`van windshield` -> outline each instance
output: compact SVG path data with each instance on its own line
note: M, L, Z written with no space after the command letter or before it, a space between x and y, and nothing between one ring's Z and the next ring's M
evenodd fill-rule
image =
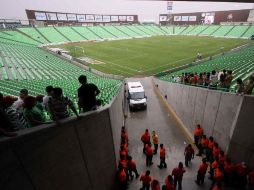
M135 99L133 100L140 99L144 99L145 97L145 93L143 92L135 92L130 94L130 99Z

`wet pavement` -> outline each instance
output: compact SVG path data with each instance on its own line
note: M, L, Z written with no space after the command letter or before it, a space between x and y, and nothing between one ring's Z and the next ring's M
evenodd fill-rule
M138 171L140 173L144 172L149 169L153 177L160 181L160 186L164 185L164 181L167 175L171 174L173 168L177 166L180 161L184 163L184 149L186 145L187 141L187 137L175 121L173 117L169 112L161 99L157 96L153 87L152 78L150 77L145 77L147 78L127 79L129 81L140 81L144 87L147 97L147 110L141 111L132 112L128 111L128 116L126 120L126 127L128 131L129 137L129 150L130 154L136 162ZM159 137L159 143L163 143L166 150L166 162L168 166L167 169L160 169L156 166L159 164L159 154L153 156L153 165L149 167L146 167L145 162L145 156L143 153L143 145L140 139L142 134L144 133L145 129L149 129L150 133L154 130L156 131ZM201 157L195 157L191 164L187 169L185 166L186 172L183 177L182 190L190 190L209 189L211 184L207 174L204 185L199 187L195 182L198 167L201 163ZM129 183L129 190L139 190L141 187L141 183L139 179L135 179Z

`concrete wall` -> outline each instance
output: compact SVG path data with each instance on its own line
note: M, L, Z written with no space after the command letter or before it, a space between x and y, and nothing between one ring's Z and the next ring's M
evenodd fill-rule
M38 127L20 131L18 136L14 138L0 138L0 190L23 189L30 190L68 190L72 189L79 190L95 190L99 189L103 190L116 189L116 170L117 170L115 150L116 143L112 139L117 139L116 135L120 134L121 127L116 129L117 125L123 122L123 115L119 113L122 108L121 100L124 92L121 90L118 96L114 100L112 104L100 110L82 115L78 121L75 117L64 120L59 127L54 124L48 125L43 125Z
M204 132L208 137L213 136L217 142L219 142L221 148L226 151L228 150L228 154L236 161L245 161L254 167L254 135L253 131L254 123L254 97L242 96L238 96L234 94L201 88L194 87L177 84L155 79L154 80L155 84L157 84L160 91L163 96L167 96L167 101L189 132L193 134L196 124L201 124L204 130ZM240 149L243 154L239 157L234 150Z

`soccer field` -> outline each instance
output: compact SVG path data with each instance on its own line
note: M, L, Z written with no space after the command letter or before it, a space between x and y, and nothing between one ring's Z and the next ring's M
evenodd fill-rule
M154 74L180 65L192 63L199 51L204 56L202 58L221 53L250 42L249 40L205 37L182 36L157 36L155 37L114 41L94 42L88 42L71 44L61 45L57 47L70 51L71 55L75 57L89 57L105 64L90 64L90 67L94 68L105 73L109 73L113 74L122 75L126 77L133 76L145 76Z

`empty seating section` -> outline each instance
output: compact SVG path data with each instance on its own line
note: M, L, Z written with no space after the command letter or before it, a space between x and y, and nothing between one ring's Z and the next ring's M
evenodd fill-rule
M208 36L212 34L219 28L221 27L217 25L213 25L208 27L198 35L208 35Z
M176 26L178 27L174 27L173 31L174 29L174 34L179 35L177 34L181 34L185 29L186 31L187 27L181 26Z
M188 35L189 33L190 32L195 29L195 26L190 26L188 27L179 34L184 35Z
M160 79L168 81L171 81L172 77L173 76L177 76L182 74L183 73L189 73L189 72L193 73L210 72L213 70L220 71L224 69L233 71L234 78L232 87L234 88L236 84L236 79L239 78L246 80L254 71L254 45L251 46L235 52L230 53L227 55L218 57L218 58L206 62L195 66L189 67L185 69L165 75L160 77Z
M249 27L250 26L236 26L225 36L230 37L234 37L238 38L242 36Z
M167 33L165 34L169 34L173 35L174 33L174 27L164 26L162 26L161 29Z
M56 42L54 43L63 42L69 41L57 31L56 31L54 27L40 27L38 28L37 28L39 32L40 32L51 42Z
M136 33L140 36L145 36L148 34L143 31L139 29L134 26L127 26L128 28Z
M43 50L33 46L15 44L11 44L0 42L0 91L5 95L18 96L20 88L25 88L29 89L31 95L45 94L44 90L47 85L59 86L63 88L66 95L75 100L77 89L80 86L77 79L82 73L88 77L88 81L96 84L101 91L99 98L103 101L103 105L107 104L117 93L122 82L121 81L98 76L88 71L82 69L74 65Z
M117 26L118 29L124 33L131 37L135 37L140 36L138 34L128 28L129 27L123 26Z
M36 29L31 27L26 27L28 28L19 28L18 30L24 33L29 36L30 36L34 39L41 42L41 43L45 44L49 43L48 42Z
M115 36L108 32L100 26L92 26L87 28L90 30L99 36L100 36L101 39L110 39L115 38Z
M165 32L158 27L156 26L145 26L146 28L154 32L154 34L161 35L165 34L167 32Z
M146 28L145 26L141 25L136 25L138 26L134 26L137 28L142 31L143 31L148 35L156 35L154 32Z
M204 26L206 25L202 26L197 26L187 34L191 35L198 35L207 28L210 26Z
M128 37L128 35L122 32L115 27L113 26L103 26L104 29L110 32L115 36L119 38L124 38Z
M221 26L218 30L213 33L212 36L219 37L224 37L228 32L229 34L230 30L235 26Z
M254 36L254 26L250 26L248 30L244 33L242 37L246 38L250 38L253 34Z
M72 27L72 28L83 36L88 40L95 40L102 39L97 35L95 34L86 27Z
M76 32L70 27L56 27L57 30L61 32L61 33L72 41L80 41L84 40L84 37L83 37Z
M0 30L0 38L10 40L16 42L24 43L33 45L37 45L40 44L40 43L24 35L17 31L7 31L1 32Z

